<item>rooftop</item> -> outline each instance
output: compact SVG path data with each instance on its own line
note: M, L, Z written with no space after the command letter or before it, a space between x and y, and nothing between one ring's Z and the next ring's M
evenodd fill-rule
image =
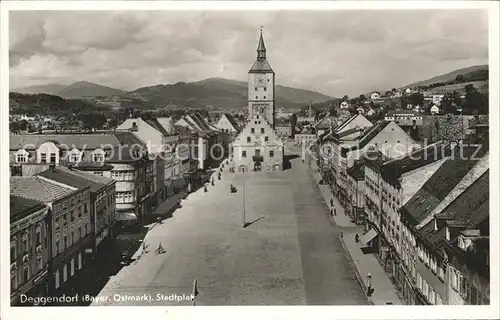
M41 179L35 176L28 177L10 177L10 194L13 195L36 200L45 203L52 202L65 197L73 193L76 189L68 187L64 187Z
M10 222L12 223L18 221L43 208L47 206L44 203L39 201L10 194Z
M50 169L40 173L39 176L71 186L80 189L87 188L88 186L91 192L96 192L114 181L113 179L102 177L96 175L83 172L62 167L59 167L54 170Z
M91 150L101 148L107 145L118 145L119 141L115 135L110 133L104 134L71 134L49 135L10 135L9 144L10 150L18 150L22 148L29 150L34 150L39 148L39 146L46 142L53 142L63 148L74 149L72 148L83 149L89 149Z

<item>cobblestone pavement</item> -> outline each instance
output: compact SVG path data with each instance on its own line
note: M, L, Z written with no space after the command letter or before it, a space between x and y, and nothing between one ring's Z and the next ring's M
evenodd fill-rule
M140 255L137 261L121 270L104 288L93 305L191 305L192 301L183 299L191 294L193 279L197 280L199 294L196 299L196 305L299 305L304 304L323 305L368 304L344 253L339 238L339 230L330 223L325 204L307 167L297 158L292 161L292 168L284 172L231 174L224 171L222 181L216 180L206 193L201 189L185 198L171 218L151 229L144 240L148 248L146 253ZM160 241L167 252L159 255L153 254ZM230 183L237 187L237 193L229 193ZM252 223L243 229L243 213L246 223ZM177 299L183 301L172 301L168 299Z

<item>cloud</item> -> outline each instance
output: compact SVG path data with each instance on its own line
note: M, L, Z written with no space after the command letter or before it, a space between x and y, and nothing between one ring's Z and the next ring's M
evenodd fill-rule
M488 12L477 10L370 10L344 11L251 11L191 11L187 12L169 11L18 11L10 12L10 79L12 88L51 83L67 84L84 80L127 90L135 89L142 86L183 81L195 81L210 77L222 77L245 80L247 71L255 59L259 28L263 24L268 58L276 73L278 84L320 91L334 96L355 95L371 90L380 90L400 86L469 65L488 63Z

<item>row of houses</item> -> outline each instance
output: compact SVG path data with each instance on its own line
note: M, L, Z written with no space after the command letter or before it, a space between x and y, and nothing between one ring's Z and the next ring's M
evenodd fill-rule
M88 292L89 272L84 272L93 266L101 256L106 254L109 242L117 231L115 207L116 195L116 181L76 170L53 167L34 176L14 177L10 178L10 218L11 228L10 245L11 301L13 305L34 304L25 297L55 297L65 293L80 292Z
M90 268L99 256L100 248L122 231L140 226L156 218L160 204L169 199L175 199L201 186L208 175L207 169L220 163L229 153L229 136L202 119L198 114L189 113L174 123L171 118L128 118L113 132L98 134L10 135L11 244L11 260L12 300L15 305L22 294L56 296L74 288L80 292L86 291L80 286L91 281L76 277L80 270Z
M382 121L373 125L361 115L355 115L330 132L323 134L318 141L318 164L322 173L324 182L331 186L332 194L338 198L353 221L362 226L365 232L360 239L360 248L367 254L375 254L400 291L405 303L410 305L465 304L489 304L489 175L488 157L489 145L487 132L474 132L465 139L454 141L442 141L422 147L393 121Z

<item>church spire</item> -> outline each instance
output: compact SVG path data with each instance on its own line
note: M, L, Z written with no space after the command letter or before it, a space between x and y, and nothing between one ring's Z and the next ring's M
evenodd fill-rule
M262 28L264 27L261 27L260 32L260 37L258 46L257 51L258 55L257 56L258 59L266 59L266 50L262 34Z

